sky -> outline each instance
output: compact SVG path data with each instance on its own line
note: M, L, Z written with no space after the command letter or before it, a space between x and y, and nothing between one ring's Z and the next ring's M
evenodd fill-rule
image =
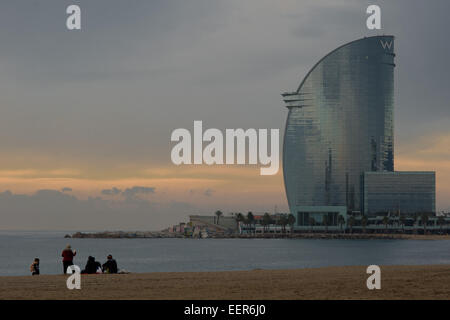
M350 0L273 1L265 0L163 0L141 1L98 0L94 1L58 0L39 1L17 0L0 3L0 229L79 230L157 230L188 219L188 214L210 214L219 209L225 212L288 212L281 169L275 176L260 176L258 166L176 166L170 161L172 131L178 127L193 131L193 120L202 120L204 128L278 128L282 134L287 114L279 93L295 90L306 73L321 57L342 44L366 36L391 33L396 37L395 102L395 170L435 170L437 179L437 210L450 211L450 63L450 44L447 40L449 2L445 0L354 1ZM382 30L367 30L366 25L366 9L369 4L378 4L381 8ZM81 31L66 30L66 7L75 3L81 7Z

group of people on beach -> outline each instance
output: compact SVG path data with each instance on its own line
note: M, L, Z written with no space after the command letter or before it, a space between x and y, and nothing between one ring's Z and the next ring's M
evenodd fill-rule
M116 260L114 260L111 254L107 256L107 260L102 266L93 256L89 256L85 268L80 272L83 274L109 273L118 273L118 269ZM67 245L65 249L62 251L63 273L66 274L67 270L70 266L74 265L73 260L76 255L76 250L72 250L71 246ZM40 270L39 265L40 261L39 258L35 258L33 262L30 267L31 275L40 275Z

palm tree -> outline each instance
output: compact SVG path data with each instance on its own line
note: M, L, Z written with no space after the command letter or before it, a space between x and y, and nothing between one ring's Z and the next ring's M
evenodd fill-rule
M421 215L421 219L423 226L424 230L424 234L426 234L426 227L429 219L429 215L426 213L422 213Z
M223 213L219 210L215 212L215 214L217 217L217 223L215 224L219 224L219 219L221 215L222 217Z
M364 215L361 219L361 224L363 229L363 233L366 233L366 228L368 221L368 217Z
M325 227L325 231L327 234L328 230L328 224L329 222L327 213L326 215L325 213L322 217L322 223Z
M418 229L419 223L418 224L419 219L419 215L416 211L416 213L414 213L414 233L418 234L416 233L418 233Z
M401 215L399 219L399 222L402 226L402 231L404 234L404 229L406 222L406 217L403 215Z
M313 226L314 226L316 222L314 218L312 217L309 218L309 223L311 227L311 234L313 230Z
M444 216L439 216L438 219L438 221L437 221L440 227L440 231L442 235L442 227L445 223L445 219Z
M344 223L345 225L345 219L340 213L338 216L338 224L340 225L341 231L342 233L342 227Z
M295 216L293 214L289 214L287 217L287 221L291 228L291 235L293 231L293 227L296 221Z
M401 214L399 209L396 210L398 211L393 212L393 216L395 220L394 223L397 223L397 228L398 228L400 224L400 220Z
M388 225L390 220L388 216L386 216L388 215L384 216L382 222L383 220L383 224L385 225L385 233L387 233L387 225Z
M255 219L253 214L251 213L253 212L248 212L247 214L247 218L248 224L252 225L252 223L254 227L253 230L255 233Z
M235 219L237 224L237 229L239 233L239 226L240 222L244 221L245 220L244 216L240 213L238 213L235 215Z
M266 231L266 221L264 220L264 216L261 220L260 218L259 225L260 223L263 227L263 233L267 232Z
M282 215L278 221L278 224L282 226L283 233L286 233L286 225L288 224L288 220L286 215Z
M266 228L266 226L270 225L272 221L271 217L270 217L269 213L265 213L263 217L263 222L262 220L264 227L265 230Z
M348 218L347 223L350 228L350 233L352 233L352 228L355 222L355 219L353 215L352 215Z

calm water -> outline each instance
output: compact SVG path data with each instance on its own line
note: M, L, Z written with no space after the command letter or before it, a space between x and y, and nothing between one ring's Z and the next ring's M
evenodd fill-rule
M450 264L450 241L442 240L435 241L415 240L316 240L262 239L63 239L64 233L50 232L0 232L0 275L29 275L29 266L35 256L41 259L41 274L54 274L62 272L61 251L68 242L78 253L74 260L75 264L83 268L89 255L95 256L102 264L109 252L117 259L119 267L131 272L200 271L265 269L281 269L349 265L387 265L404 264L408 265L427 264Z

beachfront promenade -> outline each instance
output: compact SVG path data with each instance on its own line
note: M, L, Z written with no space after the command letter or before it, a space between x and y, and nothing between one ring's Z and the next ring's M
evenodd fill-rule
M223 233L219 234L210 233L208 238L225 239L272 239L276 238L283 239L354 239L387 239L410 240L450 240L450 234L420 234L386 233L343 233L314 231L312 232L306 231L299 233L266 233L244 234L238 234L234 233L226 234ZM123 239L134 239L139 238L143 239L162 238L192 238L192 236L180 233L154 232L135 232L112 231L108 232L88 233L79 232L65 236L68 237L75 238L98 239L118 238Z

